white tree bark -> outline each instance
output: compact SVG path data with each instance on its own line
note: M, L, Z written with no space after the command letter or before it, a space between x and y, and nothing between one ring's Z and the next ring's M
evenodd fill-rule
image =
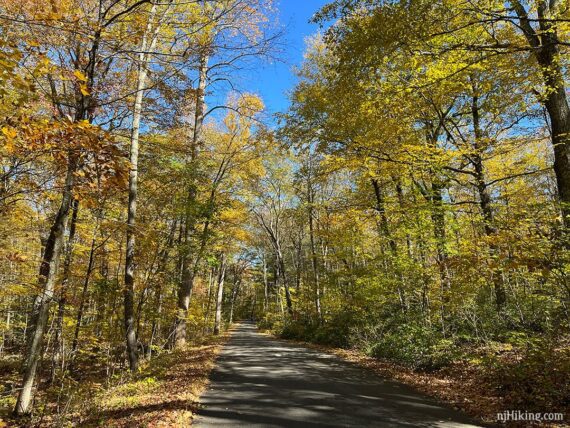
M225 277L226 267L226 259L225 254L222 254L222 257L220 269L218 277L218 284L216 304L215 319L214 331L214 335L219 335L221 329L222 313L223 294Z
M136 222L138 187L138 168L140 127L144 95L148 72L148 65L150 61L150 55L155 46L161 23L154 23L157 7L153 2L150 12L146 28L142 38L138 60L137 89L133 109L133 117L130 147L129 196L128 207L125 273L124 306L124 318L128 359L131 371L137 371L138 364L137 342L134 319L135 252L136 244Z

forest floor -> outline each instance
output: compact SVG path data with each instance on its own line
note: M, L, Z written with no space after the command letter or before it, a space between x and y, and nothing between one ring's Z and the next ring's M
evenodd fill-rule
M0 426L45 427L75 426L88 427L164 427L185 427L190 425L198 406L198 399L208 383L209 375L215 364L216 358L228 336L225 334L218 337L206 337L196 344L189 345L187 348L163 353L148 361L143 362L140 370L136 375L118 376L111 380L102 378L91 377L87 383L83 378L75 384L81 385L81 389L71 389L69 382L66 387L65 398L58 397L51 388L37 396L44 405L36 407L34 417L27 422L17 421L11 418L10 413L14 403L14 396L0 402Z
M483 424L493 426L497 424L497 415L507 410L533 411L520 403L526 399L529 407L533 407L543 398L530 392L528 386L520 385L521 390L526 390L527 397L522 397L508 388L496 387L499 383L482 359L489 349L472 350L473 358L457 360L446 367L432 371L419 371L391 361L370 357L355 349L345 349L296 340L286 340L286 341L336 355L346 361L368 369L386 379L398 381L468 414ZM562 412L564 422L559 423L539 422L509 422L499 426L518 427L570 427L570 406L566 403L559 403L562 408L551 409L547 407L540 412ZM500 353L498 360L515 370L520 361L520 355L514 350L503 350L495 351ZM262 333L275 337L269 330ZM568 379L559 379L568 384ZM538 376L534 381L541 382ZM530 384L533 379L528 379Z

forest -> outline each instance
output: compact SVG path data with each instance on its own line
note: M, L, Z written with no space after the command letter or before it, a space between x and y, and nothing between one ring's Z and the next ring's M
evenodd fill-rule
M570 412L570 4L564 0L333 0L313 12L314 34L307 38L302 64L294 66L295 84L288 93L288 108L269 114L260 95L244 85L243 74L265 62L280 61L288 40L277 2L262 0L2 0L0 16L0 426L90 426L93 408L112 407L110 394L130 395L129 385L152 394L166 369L181 373L182 357L220 345L234 320L255 319L259 328L279 337L345 351L429 382L445 379L440 398L457 388L461 408L483 419L498 409ZM198 365L208 373L214 354Z

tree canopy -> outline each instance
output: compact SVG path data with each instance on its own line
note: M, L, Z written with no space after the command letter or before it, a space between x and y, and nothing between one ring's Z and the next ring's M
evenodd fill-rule
M16 420L40 423L39 402L63 414L60 400L77 392L87 377L111 379L116 370L136 373L156 355L174 351L221 332L236 319L248 318L284 337L349 348L420 370L432 370L506 350L516 353L524 368L516 372L509 361L493 360L498 385L530 408L560 409L570 385L555 374L568 368L567 344L570 324L570 122L569 89L570 9L567 2L554 0L504 1L483 0L409 1L335 0L313 15L322 30L309 39L287 109L268 121L262 97L242 85L242 69L279 57L282 29L277 23L277 6L266 0L116 1L96 0L6 1L0 7L0 161L2 165L0 195L0 356L23 365L3 407L15 408ZM528 390L542 398L531 403L516 384L531 377L537 366L547 379Z

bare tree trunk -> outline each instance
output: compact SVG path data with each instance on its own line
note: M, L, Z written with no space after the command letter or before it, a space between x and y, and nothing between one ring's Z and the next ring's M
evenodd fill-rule
M210 315L211 302L212 298L212 292L214 277L214 268L211 268L209 274L208 280L207 301L205 310L203 334L206 334L208 327Z
M264 294L264 300L263 304L264 310L265 313L268 309L268 305L269 305L268 301L269 295L268 297L268 292L269 284L268 286L267 267L267 262L265 253L264 251L262 257L263 268L263 272Z
M312 181L312 172L311 165L309 165L307 184L308 213L309 221L309 227L310 245L315 291L315 306L318 322L322 323L321 297L320 282L318 266L318 261L315 244L314 233L314 191Z
M76 321L74 333L74 338L72 343L71 352L74 356L77 350L80 330L81 325L83 316L90 278L92 272L94 267L95 255L95 246L96 240L97 226L94 230L92 240L87 269L84 280L79 309L76 317Z
M403 214L406 209L404 195L401 180L398 176L392 176L392 180L393 180L395 184L395 188L398 200L398 204L400 209ZM412 244L410 233L406 233L406 240L407 254L410 259L413 259Z
M8 308L5 324L4 330L2 336L2 344L0 354L3 354L4 350L5 350L7 341L7 337L10 331L11 325L11 318L12 312Z
M228 321L230 326L233 322L234 305L237 291L236 285L235 283L234 286L232 288L230 302L230 307L229 319Z
M293 312L292 305L292 300L286 273L284 260L279 241L276 244L276 251L277 259L279 266L279 271L283 284L285 292L285 297L287 310L290 316Z
M222 313L223 293L225 276L226 268L226 257L223 252L222 256L220 268L218 275L218 284L217 293L215 314L214 335L219 335L221 326L222 317Z
M62 358L64 353L63 338L63 322L65 311L65 307L67 303L67 290L70 277L71 264L75 237L77 219L78 215L79 201L75 198L72 202L72 214L67 247L63 270L63 274L58 305L57 319L55 328L54 349L52 360L51 377L51 381L54 382L59 363Z
M441 299L440 312L441 327L444 334L446 334L449 315L449 305L451 289L451 280L448 267L448 253L446 245L446 236L445 209L443 199L443 191L445 188L445 181L438 172L430 168L429 173L431 181L431 186L429 189L415 182L426 201L430 202L431 208L431 217L435 241L436 261L438 266L440 277L440 295ZM438 138L442 128L442 118L440 118L438 125L434 127L432 122L425 122L426 140L427 146L431 148L437 148Z
M440 274L441 304L441 319L443 332L445 333L447 328L447 323L449 316L449 305L451 289L451 281L448 268L448 254L446 246L445 211L443 204L443 196L442 194L443 186L436 177L431 186L432 218L434 234L436 245L436 258Z
M549 97L545 105L549 114L551 123L554 149L554 170L556 176L563 220L565 228L570 228L570 111L564 87L558 87ZM569 238L565 235L565 239Z
M62 195L62 201L48 237L39 271L39 287L41 292L35 297L30 318L31 322L27 343L27 352L24 364L24 372L22 385L15 408L15 414L20 415L28 414L31 410L32 394L34 381L42 351L43 341L49 314L49 306L52 300L63 239L71 206L75 172L77 167L77 159L75 154L70 153L68 157L68 163L64 189Z
M231 296L230 307L229 324L231 325L233 322L233 318L235 302L236 301L239 290L240 285L241 283L241 279L237 278L236 278L232 288L232 292Z
M174 329L174 348L184 347L186 341L186 324L193 286L194 277L190 251L190 236L194 229L194 216L192 212L192 208L196 200L196 186L192 178L188 193L188 197L185 220L185 245L183 250L182 273L182 277L178 295L178 307L177 316ZM203 126L205 111L205 92L207 84L208 58L207 52L205 50L200 57L199 76L195 108L195 118L194 129L191 148L190 161L193 162L197 159L199 148L202 144L203 132Z
M554 154L554 170L556 178L565 232L570 228L570 111L560 59L559 38L553 20L549 19L552 11L556 9L558 1L554 0L549 1L541 0L537 2L537 9L539 30L535 30L532 26L524 6L519 0L511 0L510 2L519 19L519 26L523 32L541 69L544 82L546 96L541 100L547 111L550 121ZM564 236L565 244L570 245L567 241L568 236Z
M197 91L194 128L192 145L191 149L192 151L191 155L193 161L197 158L199 148L203 145L203 125L205 117L205 95L208 76L207 77L209 59L208 52L205 51L200 54L199 77Z
M42 253L42 259L39 270L39 285L40 293L35 297L30 316L31 325L26 329L27 341L27 347L23 370L23 380L14 411L15 415L24 415L30 413L33 394L33 386L42 350L44 337L49 315L49 306L52 301L62 245L72 201L75 181L75 176L78 166L78 154L70 149L67 155L67 168L61 203L54 221L52 225ZM97 58L102 30L98 28L93 35L91 48L88 53L89 61L86 67L87 89L91 91L95 77ZM78 122L89 118L93 96L77 93L78 101L76 108L74 120Z
M156 27L153 34L154 17L156 13L156 4L153 3L141 43L138 64L137 89L133 109L133 119L130 146L129 196L128 207L126 254L125 265L124 312L126 347L130 370L135 372L138 367L138 361L137 340L135 326L134 294L135 280L136 217L138 189L138 169L140 125L142 114L142 108L148 70L147 69L150 58L149 52L154 48L158 27Z
M388 240L391 257L386 263L395 269L395 262L398 256L398 246L391 233L388 222L388 219L386 215L384 195L378 179L371 179L374 190L376 201L376 210L379 215L380 234ZM396 272L396 281L401 284L397 287L402 312L407 311L407 299L404 287L403 289L404 281L402 275Z
M250 314L250 319L253 321L255 321L255 310L257 302L257 296L255 293L252 300L252 306Z
M186 334L187 322L186 324L190 303L194 278L193 278L191 266L187 266L190 262L187 258L183 263L183 268L182 283L178 293L178 311L174 331L174 347L179 348L185 346L186 342Z
M163 286L162 281L159 280L157 288L155 292L155 303L156 311L152 317L150 338L149 341L147 353L147 359L151 360L152 354L152 348L156 339L160 332L161 324L160 326L162 308L163 294ZM171 226L170 232L163 249L158 257L157 266L154 274L160 274L168 261L169 251L171 249L175 239L177 225L177 221L174 221Z
M384 196L378 180L376 179L371 179L374 190L376 201L376 210L380 217L380 222L379 220L381 234L389 241L389 245L391 252L393 256L397 256L397 244L391 235L386 214L384 199Z
M148 346L147 358L150 360L152 356L152 349L154 342L160 331L160 323L162 308L162 302L163 298L162 289L162 284L159 284L156 293L155 297L156 297L155 303L156 307L156 312L152 320L151 329L151 333Z
M484 231L488 238L490 238L489 245L491 256L496 256L498 249L493 237L497 232L495 225L494 217L491 205L491 199L485 178L483 162L481 154L482 150L481 143L483 136L480 121L479 102L474 82L472 82L474 92L471 105L475 141L474 146L475 152L469 157L474 167L474 175L477 187L479 197L479 201L484 223ZM493 281L495 293L495 302L498 310L501 311L506 302L506 296L501 273L499 269L493 269Z

